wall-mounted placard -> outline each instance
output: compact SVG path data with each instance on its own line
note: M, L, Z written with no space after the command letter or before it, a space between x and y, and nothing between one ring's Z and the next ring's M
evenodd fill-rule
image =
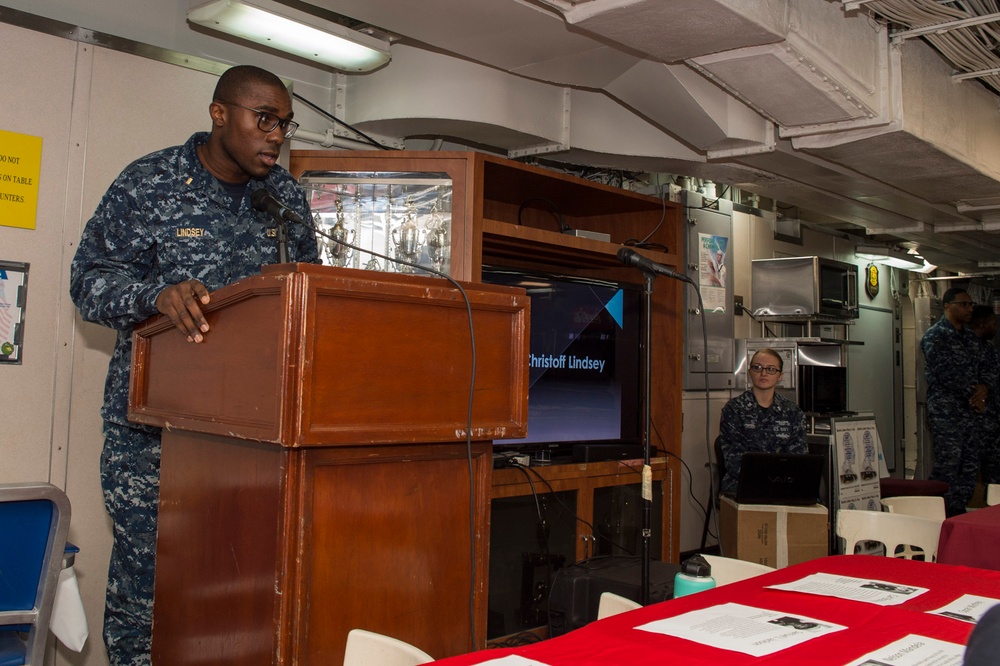
M35 230L42 149L42 138L23 134L0 130L0 225Z
M20 364L23 350L23 327L27 288L28 263L0 261L0 364Z

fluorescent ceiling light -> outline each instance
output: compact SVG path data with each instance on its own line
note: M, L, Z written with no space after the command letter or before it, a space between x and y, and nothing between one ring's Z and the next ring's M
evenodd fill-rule
M387 63L391 56L388 42L268 0L213 0L191 7L187 13L187 21L320 63L341 71L369 71Z
M881 263L892 267L914 271L922 270L928 265L924 259L918 255L910 255L887 246L875 245L857 245L855 252L855 256L860 259Z

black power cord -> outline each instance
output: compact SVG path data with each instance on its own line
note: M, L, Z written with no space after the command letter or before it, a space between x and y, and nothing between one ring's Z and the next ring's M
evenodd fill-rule
M301 101L310 107L335 123L341 125L365 140L374 147L384 150L395 150L397 149L382 144L356 128L331 114L324 109L307 99L293 92L291 96Z

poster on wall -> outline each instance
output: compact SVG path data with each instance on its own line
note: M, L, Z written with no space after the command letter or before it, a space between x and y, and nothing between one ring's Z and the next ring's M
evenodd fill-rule
M852 420L836 420L834 424L835 481L838 491L838 508L881 511L879 478L889 475L885 465L875 418Z
M727 302L726 295L726 268L725 264L728 241L728 237L706 234L699 234L699 288L703 301L705 311L709 313L726 313Z
M20 364L22 355L23 321L26 298L28 263L0 261L0 364Z
M28 229L35 229L42 153L42 138L23 134L0 130L0 225Z

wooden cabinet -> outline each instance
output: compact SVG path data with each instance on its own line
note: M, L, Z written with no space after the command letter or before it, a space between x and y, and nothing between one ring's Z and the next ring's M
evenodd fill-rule
M621 264L615 255L623 245L630 245L650 259L683 272L683 208L679 205L551 170L475 152L365 151L292 151L291 170L296 177L336 174L430 174L450 180L450 276L460 280L479 281L484 264L562 273L575 276L643 283L641 271ZM651 296L650 441L653 449L673 455L658 458L655 469L660 478L678 478L681 442L682 334L683 283L665 278L656 279ZM554 465L538 469L555 487L578 488L581 511L587 513L588 496L597 486L627 483L634 473L617 462L582 465ZM663 558L675 561L679 555L679 483L664 483ZM494 470L494 498L532 492L518 471ZM572 232L594 232L607 235L608 241L579 236ZM582 542L576 556L586 554Z

